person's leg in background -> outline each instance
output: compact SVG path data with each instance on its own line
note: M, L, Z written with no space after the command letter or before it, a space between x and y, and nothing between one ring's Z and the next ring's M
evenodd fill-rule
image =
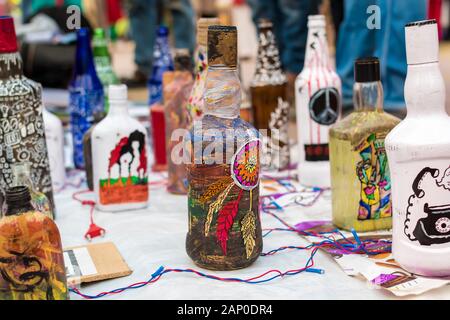
M190 0L173 0L168 2L169 8L172 14L173 24L173 30L176 48L186 48L190 50L192 56L193 52L194 53L196 41L195 36L194 11Z

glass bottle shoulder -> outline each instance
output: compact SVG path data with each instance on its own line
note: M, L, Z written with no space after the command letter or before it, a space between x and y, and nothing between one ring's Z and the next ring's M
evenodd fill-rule
M200 132L204 132L207 130L211 130L218 131L223 133L227 133L230 129L238 135L242 135L241 131L245 131L250 139L255 139L259 138L259 133L256 128L246 121L239 117L232 119L223 118L210 115L206 115L199 121L195 121L193 125L190 130L191 136L198 136Z

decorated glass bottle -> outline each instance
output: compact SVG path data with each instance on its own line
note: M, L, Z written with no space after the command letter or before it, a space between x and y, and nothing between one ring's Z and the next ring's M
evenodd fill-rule
M355 65L354 103L355 111L341 121L334 125L330 131L330 152L333 222L339 228L349 230L353 228L359 232L371 231L391 228L392 222L391 185L389 167L384 144L386 135L399 123L399 119L389 114L383 112L383 88L380 79L380 66L378 58L365 58L356 60Z
M189 53L188 49L177 49L174 60L175 64L175 71L165 72L163 76L164 100L164 105L166 128L166 139L168 167L168 182L167 189L170 193L177 194L187 194L187 186L186 167L182 160L183 156L182 152L183 148L184 129L188 129L189 123L189 116L187 108L187 104L193 83L191 55Z
M0 300L68 300L68 293L65 269L60 234L57 226L49 217L34 209L31 203L31 196L28 188L23 186L11 188L6 191L6 203L7 209L6 214L0 221Z
M44 193L53 205L53 191L45 135L44 124L42 114L43 106L41 85L23 76L23 63L17 48L17 43L13 19L9 17L0 17L0 119L1 123L0 144L0 188L5 189L12 186L13 180L13 175L11 167L14 163L31 162L31 178L37 191Z
M244 268L252 264L260 255L262 248L262 234L259 213L259 184L261 144L257 130L239 117L239 111L241 99L241 87L237 72L237 27L227 26L210 26L208 33L208 54L209 68L206 82L204 115L203 120L195 123L186 142L191 154L190 164L187 165L189 190L188 197L189 227L186 246L188 255L200 267L215 270L232 270Z
M43 193L36 190L31 179L30 163L26 162L11 165L13 176L13 181L12 186L15 187L26 186L29 190L32 200L32 204L34 208L52 219L56 218L55 217L54 210L50 202L47 197Z
M107 41L104 29L100 28L96 28L94 32L92 43L95 66L97 74L103 86L105 97L105 112L108 112L109 107L108 96L107 94L108 90L108 86L114 84L119 84L119 80L114 72L111 64L111 60L108 48L108 41Z
M304 69L297 78L295 86L296 96L296 106L299 148L300 148L299 167L299 180L303 185L319 187L330 187L329 140L329 128L341 118L341 81L332 67L330 62L326 34L326 26L325 17L321 15L309 16L308 23L309 30L307 44Z
M204 98L203 99L208 68L207 49L207 41L208 27L212 25L219 25L219 18L200 18L197 23L197 41L196 56L195 60L196 64L195 73L195 79L191 94L190 95L188 103L188 109L190 116L190 123L200 119L203 115Z
M88 28L82 28L77 31L77 42L76 59L73 76L69 86L70 100L69 104L70 120L73 142L74 164L76 168L81 169L85 168L83 149L83 138L86 132L90 129L94 122L94 118L104 114L104 94L103 87L96 71L94 63L89 32Z
M450 276L450 120L445 109L445 84L439 66L439 50L438 29L435 19L406 24L406 42L408 70L405 86L405 97L407 108L406 119L393 129L386 139L386 145L392 176L393 230L393 254L396 261L404 268L412 273L427 276Z
M128 114L127 87L123 85L110 85L109 90L110 109L106 117L96 125L92 133L92 156L94 189L96 197L97 209L104 211L123 211L144 208L148 205L149 194L147 160L147 135L144 126Z
M288 136L288 125L289 105L286 101L286 90L287 80L282 68L272 23L266 19L262 19L259 23L259 46L256 70L251 86L251 94L254 125L259 130L268 130L267 138L264 142L265 148L263 165L269 169L278 170L284 169L289 165L290 155Z
M50 164L51 174L53 186L54 190L59 190L64 186L66 174L65 171L64 142L64 132L63 125L60 119L55 115L50 112L44 107L43 110L43 118L45 125L45 131L48 153Z

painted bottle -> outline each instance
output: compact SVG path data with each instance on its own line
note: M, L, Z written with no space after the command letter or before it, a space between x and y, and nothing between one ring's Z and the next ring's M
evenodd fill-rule
M175 71L165 72L163 76L164 100L164 105L166 129L167 160L168 162L168 184L167 189L170 193L177 194L187 194L187 186L186 167L183 161L183 152L184 142L183 144L184 133L183 129L188 129L189 123L189 116L187 106L189 96L193 86L192 67L191 57L187 48L184 50L178 49L175 54Z
M282 70L279 54L272 23L269 20L263 19L259 22L259 46L256 70L250 89L251 93L254 125L259 130L267 130L267 137L264 142L265 147L263 166L273 170L282 170L288 167L290 159L290 154L288 136L288 125L289 105L286 101L286 92L287 80L285 75Z
M76 61L73 76L69 86L70 100L69 104L70 120L73 142L74 164L76 168L81 169L85 168L83 149L83 137L93 124L95 117L101 118L104 113L104 93L102 85L95 69L89 32L88 28L82 28L77 31L77 40Z
M10 188L6 192L6 203L7 209L6 214L0 221L0 300L68 300L68 293L65 269L60 234L57 226L50 218L33 208L31 201L31 194L26 186Z
M408 71L405 87L405 98L407 106L407 118L391 132L386 139L387 152L392 175L393 215L393 254L396 261L409 272L426 276L450 276L450 120L445 109L445 84L439 68L439 52L438 29L435 19L407 24L406 29L406 43L408 66Z
M391 185L389 167L384 144L386 135L400 122L398 118L383 112L383 89L380 76L380 64L378 58L364 58L356 61L355 66L354 104L356 110L341 121L334 125L330 131L330 153L333 223L340 228L348 230L354 229L359 232L371 231L391 228L392 220Z
M197 41L196 56L195 60L196 64L195 71L195 79L191 94L190 95L188 103L188 109L190 116L191 125L193 121L200 120L203 115L204 101L203 97L204 95L206 79L208 69L207 48L207 43L208 27L212 25L219 25L219 18L200 18L197 23Z
M13 19L9 17L0 17L0 118L2 130L0 136L0 187L4 190L12 186L13 176L11 165L24 162L31 162L31 178L36 190L45 194L53 206L53 195L52 182L46 142L44 124L42 114L43 107L42 98L42 89L41 85L23 76L23 63L17 48L17 43Z
M330 187L329 143L329 128L341 118L341 81L331 65L326 36L326 26L325 17L321 15L309 16L308 23L309 29L304 69L297 78L295 86L296 90L296 101L298 137L300 151L299 164L299 180L303 185L319 187Z
M60 119L55 115L50 112L44 107L43 110L43 118L45 125L45 131L48 153L49 160L50 162L51 176L54 190L60 190L64 185L66 176L65 167L64 144L64 131L62 123Z
M233 270L247 267L257 260L262 250L262 234L259 213L259 185L261 144L257 130L240 118L241 87L237 72L237 28L230 26L210 26L208 33L208 54L209 68L206 83L204 116L201 122L196 122L186 142L191 154L190 164L187 165L189 190L188 197L189 227L186 246L188 255L200 267L215 270Z
M52 206L50 202L44 193L37 191L32 182L31 177L30 163L27 162L12 164L11 167L13 175L13 181L12 186L17 187L26 186L31 194L32 204L34 208L47 216L52 219L55 219L55 215Z
M120 83L112 67L111 63L111 59L108 48L108 42L105 33L104 29L98 28L94 30L92 42L93 52L96 71L99 78L103 86L105 97L105 111L107 114L109 107L108 96L107 94L109 85L118 84Z
M123 211L147 207L149 195L147 161L147 136L145 128L128 114L127 87L123 85L110 85L109 90L110 109L107 116L95 126L92 136L92 154L94 189L96 196L97 209L104 211Z

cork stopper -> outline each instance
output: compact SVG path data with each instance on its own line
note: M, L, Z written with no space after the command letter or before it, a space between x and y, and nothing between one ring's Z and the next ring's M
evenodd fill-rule
M273 28L273 24L270 19L264 18L262 18L258 20L258 27L260 30L265 29L271 29Z
M208 27L213 25L217 25L221 24L218 18L199 18L197 22L197 42L199 46L207 47L208 30Z
M237 28L234 26L219 26L210 26L208 29L208 66L219 66L233 68L237 68Z
M439 62L439 44L438 29L436 20L432 19L433 20L427 20L408 23L405 27L406 46L407 56L407 61L409 65Z

